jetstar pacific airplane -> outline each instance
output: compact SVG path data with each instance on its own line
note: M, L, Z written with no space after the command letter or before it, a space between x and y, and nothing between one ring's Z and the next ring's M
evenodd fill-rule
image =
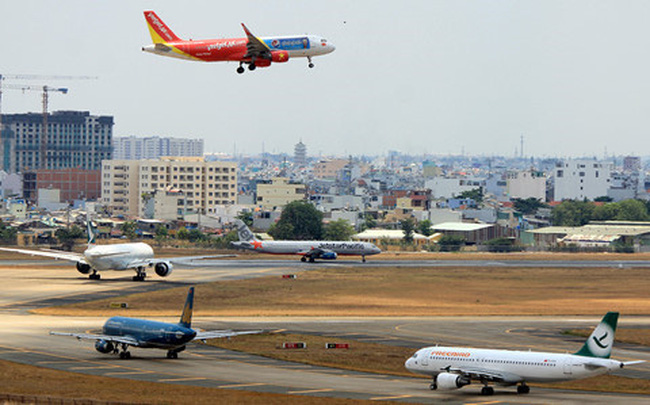
M306 261L313 262L317 259L330 260L334 260L340 255L354 255L361 256L363 262L367 261L365 257L381 253L381 250L373 244L368 242L336 241L302 241L298 240L276 241L262 241L257 239L243 221L236 219L235 224L237 229L239 241L230 243L233 248L255 251L261 253L289 255L301 255L301 261Z
M552 382L574 380L605 374L624 367L645 362L641 361L622 362L610 359L619 312L608 312L579 351L574 354L566 354L542 352L479 349L459 347L441 347L437 346L422 348L406 361L405 367L412 372L431 376L433 380L430 386L431 390L449 390L458 389L476 380L485 386L481 390L481 395L493 395L494 389L487 384L494 383L505 386L519 384L516 391L520 394L527 394L530 389L526 382Z
M252 71L257 67L267 67L274 63L283 63L294 57L306 57L309 63L308 67L313 68L312 57L332 53L336 47L321 36L307 35L264 37L255 37L242 22L246 38L211 39L205 40L182 40L158 17L154 11L145 11L144 15L154 44L142 47L143 51L153 53L158 55L196 61L213 62L239 62L238 73L244 73L244 64L248 64L248 69Z

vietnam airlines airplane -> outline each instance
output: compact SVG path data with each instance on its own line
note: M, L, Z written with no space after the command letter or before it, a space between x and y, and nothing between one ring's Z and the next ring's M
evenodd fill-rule
M154 44L142 47L143 51L159 55L195 61L214 62L239 62L238 73L242 74L245 70L243 65L247 64L249 70L253 71L258 67L267 67L274 63L286 63L290 58L301 57L307 58L309 67L313 69L312 57L328 54L335 50L335 46L321 36L307 35L260 37L254 36L245 25L241 24L246 35L246 38L238 38L195 40L182 40L158 17L154 11L143 12Z
M361 256L363 262L367 261L364 257L381 253L381 250L372 243L364 242L337 241L262 241L257 239L243 221L237 219L235 222L239 238L239 242L231 242L232 247L245 250L250 250L262 253L273 254L290 254L301 255L301 261L306 261L313 262L317 259L330 260L334 260L340 255L352 255Z
M454 390L470 384L472 380L478 381L485 386L481 390L482 395L493 395L494 389L487 384L494 383L505 386L519 384L516 391L520 394L528 394L530 389L526 382L553 382L582 379L607 373L626 366L642 363L645 361L623 362L609 359L614 341L614 337L619 313L615 312L608 312L580 350L574 354L563 354L543 352L496 350L455 347L427 347L419 350L405 362L405 367L411 372L433 376L430 390Z
M86 339L95 340L95 348L98 352L106 354L119 354L120 359L127 359L131 357L127 347L131 346L141 348L153 348L167 350L167 358L174 359L178 357L178 353L186 349L186 344L194 340L203 340L228 337L240 335L261 333L261 331L244 331L236 332L228 330L198 331L191 328L191 322L193 307L194 287L190 287L180 320L177 324L123 317L111 317L105 323L101 334L50 332L51 335L74 337L78 339Z
M84 275L89 275L89 279L99 280L101 276L97 271L115 270L120 271L133 269L136 273L132 281L144 281L147 275L146 271L147 267L153 268L156 274L161 277L168 277L172 272L174 263L188 265L197 260L233 257L233 255L192 256L163 258L155 259L152 247L145 243L127 243L104 245L95 245L95 238L90 219L87 223L88 241L88 247L82 254L76 253L51 250L34 250L10 248L0 248L3 251L14 252L34 256L39 256L75 262L77 270Z

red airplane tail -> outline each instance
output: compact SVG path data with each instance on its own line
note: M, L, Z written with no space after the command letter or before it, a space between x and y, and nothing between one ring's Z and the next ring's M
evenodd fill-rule
M152 40L154 44L181 41L181 39L175 35L171 29L160 19L154 11L149 10L144 12L144 16L145 16Z

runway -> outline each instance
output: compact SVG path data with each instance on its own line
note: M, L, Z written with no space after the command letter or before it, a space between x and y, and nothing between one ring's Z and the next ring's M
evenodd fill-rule
M528 396L518 396L513 388L497 388L497 393L489 398L478 396L479 386L473 385L454 392L429 392L427 379L386 376L353 372L280 361L214 348L200 344L191 344L178 360L166 360L162 351L132 349L133 360L125 361L96 352L90 342L48 336L50 330L77 332L95 329L102 325L105 319L86 317L54 317L28 314L29 309L49 305L115 296L127 293L198 284L202 282L294 273L314 268L300 262L253 260L250 266L245 261L214 268L178 269L166 280L154 276L142 284L130 281L131 273L109 273L99 282L89 280L68 266L21 266L19 272L14 268L0 268L0 275L5 283L0 301L0 359L89 374L169 383L303 395L426 403L442 401L453 403L546 403L553 402L574 403L610 403L614 402L647 403L648 398L643 396L595 393L534 388ZM194 325L206 329L232 328L237 329L263 328L267 330L284 329L294 332L344 336L349 339L378 342L416 348L431 344L451 344L527 350L576 351L583 340L558 334L563 329L594 326L600 317L553 318L549 317L476 317L376 318L207 318L195 318ZM623 360L634 359L650 360L650 350L636 346L616 344L613 357ZM621 325L633 327L650 327L650 317L621 317ZM623 373L627 376L650 378L650 366L646 364Z

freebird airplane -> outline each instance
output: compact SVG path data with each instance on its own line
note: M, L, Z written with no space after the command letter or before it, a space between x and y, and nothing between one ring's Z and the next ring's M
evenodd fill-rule
M79 339L95 340L95 349L99 352L105 354L119 354L119 358L126 359L131 357L127 347L131 346L141 348L153 348L167 350L167 358L174 359L178 357L178 353L186 349L186 344L194 340L203 340L228 337L240 335L261 333L261 331L244 331L236 332L229 330L197 331L191 328L191 322L193 307L194 287L190 287L180 320L178 324L123 317L111 317L105 323L101 334L53 332L49 334L59 336L70 336Z
M237 219L235 222L239 238L239 242L231 242L231 246L238 249L250 250L262 253L273 254L286 254L301 255L301 261L306 261L313 262L317 259L330 260L334 260L340 255L352 255L361 256L363 262L367 261L364 257L381 253L381 250L372 243L364 242L337 241L262 241L257 239L243 221Z
M197 260L233 257L233 255L186 256L182 257L161 258L155 259L152 247L145 243L125 243L106 245L95 245L95 237L91 221L87 219L88 247L82 254L71 252L67 252L51 250L36 250L9 248L0 248L3 251L14 252L34 256L39 256L68 261L76 263L76 268L81 274L88 275L90 279L99 280L102 276L97 272L111 270L121 271L132 270L137 272L132 281L144 281L147 275L146 268L152 268L159 277L168 277L172 272L174 264L195 265Z
M243 65L247 64L249 70L253 71L258 67L267 67L274 63L286 63L290 58L301 57L307 58L309 67L314 68L312 57L328 54L335 50L335 46L321 36L307 35L260 37L253 35L247 27L242 23L246 38L211 39L203 40L182 40L158 17L154 11L145 11L144 15L154 44L142 47L143 51L165 56L195 61L212 62L239 62L238 73L242 74L245 70Z
M631 365L642 363L645 361L623 362L609 359L612 349L619 312L608 312L579 351L573 354L563 354L543 352L477 349L460 347L441 347L437 346L422 348L406 361L405 366L411 372L432 376L431 390L451 390L458 389L476 380L484 385L481 391L482 395L492 395L495 390L488 383L494 383L505 386L519 384L516 391L520 394L527 394L530 390L526 382L553 382L582 379L607 373Z

